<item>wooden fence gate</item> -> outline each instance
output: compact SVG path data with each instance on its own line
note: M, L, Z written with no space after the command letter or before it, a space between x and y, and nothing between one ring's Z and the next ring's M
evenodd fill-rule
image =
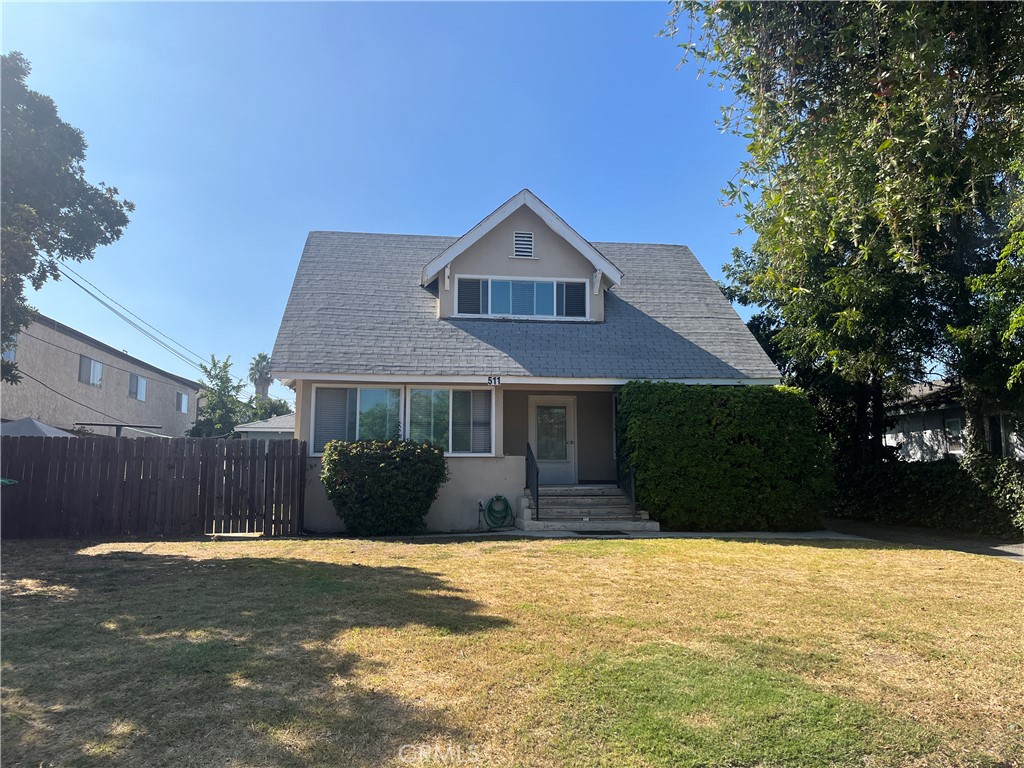
M295 440L228 440L208 438L19 437L0 436L0 477L16 481L0 487L0 509L3 538L145 535L181 536L209 533L259 533L269 536L298 535L302 530L306 459L306 442Z

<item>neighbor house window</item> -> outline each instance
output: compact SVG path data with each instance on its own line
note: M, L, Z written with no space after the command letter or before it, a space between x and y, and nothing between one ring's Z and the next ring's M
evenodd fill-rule
M84 355L80 355L79 374L79 381L90 386L100 387L102 383L102 375L103 367L102 363Z
M314 454L322 454L327 443L333 440L349 441L354 440L356 435L357 403L357 390L337 387L318 387L314 389L313 414L313 435L312 446Z
M184 414L187 414L189 409L189 397L187 393L176 392L175 406L177 411Z
M517 317L550 317L585 318L587 313L586 282L459 278L457 282L457 309L459 314Z
M432 443L453 454L490 454L492 450L492 391L484 390L410 389L409 405L410 439Z
M396 388L391 389L377 388L360 388L358 395L358 438L362 440L385 440L401 436L401 416L400 412L401 390Z
M3 350L2 355L2 360L13 363L16 362L16 347L18 340L18 335L16 332L11 340L11 344L9 348Z
M141 401L146 401L147 384L147 380L133 373L131 373L129 383L129 398Z

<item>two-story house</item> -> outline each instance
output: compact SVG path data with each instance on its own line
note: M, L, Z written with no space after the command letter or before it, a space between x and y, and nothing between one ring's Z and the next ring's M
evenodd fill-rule
M130 424L159 428L146 431L171 437L182 437L195 421L200 384L154 366L46 316L37 315L33 322L18 333L16 348L4 354L17 363L23 379L17 384L4 383L0 392L0 414L5 421L30 417L60 429L71 430L81 423ZM113 427L90 426L85 428L96 435L113 435L118 431ZM139 437L142 431L122 430L125 437Z
M295 437L308 441L313 477L327 441L404 436L444 447L451 475L426 519L432 531L470 530L478 526L479 504L498 494L515 501L532 497L530 465L540 486L540 510L527 501L520 523L550 516L571 529L583 529L607 513L607 527L630 528L623 514L615 441L616 389L629 380L644 379L723 385L767 385L779 383L778 371L687 246L588 242L529 190L521 191L461 237L311 231L300 260L273 353L274 374L296 390ZM337 531L341 524L315 478L306 491L306 528Z

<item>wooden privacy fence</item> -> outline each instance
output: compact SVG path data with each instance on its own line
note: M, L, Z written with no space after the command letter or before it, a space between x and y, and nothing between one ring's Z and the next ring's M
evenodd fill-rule
M5 538L143 535L194 535L208 533L261 533L268 536L295 535L301 532L305 484L306 442L295 440L247 440L86 437L68 438L4 436L0 438L0 477L16 481L0 488L1 533Z

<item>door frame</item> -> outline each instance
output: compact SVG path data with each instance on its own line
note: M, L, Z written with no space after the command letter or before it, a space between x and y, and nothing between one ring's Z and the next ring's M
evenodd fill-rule
M528 419L528 439L533 446L537 445L536 405L567 405L567 440L569 444L567 448L567 456L572 466L572 478L571 485L578 485L578 475L577 419L578 413L576 395L528 395L527 415ZM544 485L560 485L563 483L540 483ZM538 458L538 465L542 461Z

